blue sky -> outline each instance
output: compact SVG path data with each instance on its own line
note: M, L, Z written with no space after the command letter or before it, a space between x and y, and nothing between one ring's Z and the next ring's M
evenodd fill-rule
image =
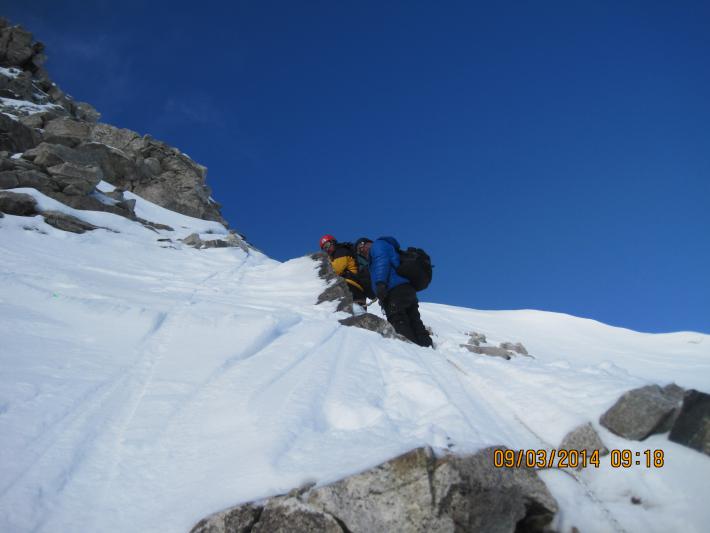
M282 261L314 250L323 232L347 241L363 236L395 235L402 244L425 247L435 262L435 281L420 299L481 309L540 309L563 312L648 332L710 331L710 2L232 2L194 2L184 6L174 2L12 2L2 13L13 21L24 25L47 45L48 71L65 91L96 106L106 122L150 134L176 146L209 168L208 181L229 222L269 255Z

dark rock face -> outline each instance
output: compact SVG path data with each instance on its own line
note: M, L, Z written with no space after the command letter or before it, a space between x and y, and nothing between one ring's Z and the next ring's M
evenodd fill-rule
M347 286L347 284L343 278L337 275L333 269L329 259L325 253L320 252L309 256L318 263L318 274L320 278L332 283L318 296L316 304L322 303L326 301L339 301L336 311L345 311L351 314L353 313L353 305L352 294Z
M710 395L696 390L689 390L684 396L682 407L669 435L669 440L697 450L710 456Z
M19 216L31 216L37 214L37 205L35 199L30 195L23 193L17 193L6 191L0 191L0 212L3 212L7 214Z
M650 385L626 392L613 406L602 415L599 422L603 426L619 436L632 440L643 440L652 434L663 433L669 429L668 425L680 407L680 402L675 388L664 389L657 385Z
M324 532L358 532L390 531L417 532L461 532L465 531L512 532L519 531L544 532L558 510L557 503L532 469L496 469L492 458L496 448L489 448L472 455L436 457L430 448L419 448L362 473L323 487L296 491L288 495L269 499L251 531ZM225 529L226 516L254 516L254 504L246 504L217 514L202 521L193 529L194 533L219 533L236 530Z

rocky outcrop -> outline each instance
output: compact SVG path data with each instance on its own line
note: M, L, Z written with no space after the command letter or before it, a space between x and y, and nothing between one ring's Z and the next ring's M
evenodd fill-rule
M680 409L682 397L679 393L683 389L673 384L663 388L657 385L650 385L629 391L622 395L613 406L602 415L599 421L601 425L617 435L632 440L643 440L653 434L663 433L669 430L672 422Z
M235 232L231 232L223 238L215 239L209 239L203 240L198 233L191 234L186 238L181 240L183 243L198 249L207 248L215 248L238 247L245 251L248 251L248 245L242 236Z
M309 256L317 263L318 273L319 277L329 283L328 287L319 295L316 304L320 304L327 301L338 301L336 311L344 311L353 314L353 304L352 295L344 279L336 274L333 269L330 261L325 253L319 252Z
M710 394L694 390L689 390L684 397L681 409L670 431L669 440L697 450L710 456Z
M419 448L369 470L326 486L294 491L288 495L272 498L262 505L246 504L221 512L202 521L193 528L193 533L221 533L240 529L228 529L230 523L242 524L254 520L250 527L253 532L279 531L300 532L349 532L353 533L381 531L416 532L442 532L481 531L512 532L516 531L545 532L558 509L557 503L533 470L495 468L493 458L496 448L488 448L472 455L463 456L447 455L437 458L430 448Z
M6 99L0 101L0 152L6 152L2 170L27 170L27 163L33 164L30 169L43 177L41 192L60 201L66 196L86 196L93 193L98 180L103 179L123 190L132 192L167 209L190 216L226 224L205 183L207 169L176 149L149 136L97 122L101 115L87 103L76 102L65 94L52 82L43 66L45 58L42 43L34 42L29 32L0 18L0 88L0 95ZM14 180L6 177L0 179L0 187L11 188ZM10 154L22 153L24 161L9 158ZM74 201L72 207L83 209Z
M508 360L517 355L521 355L531 357L522 343L503 342L496 346L490 345L487 340L485 335L475 332L468 333L469 339L467 343L458 345L473 353L499 357Z
M40 209L37 204L35 198L28 194L9 191L0 191L0 214L5 213L18 216L29 216L42 215L46 223L58 229L74 233L82 233L100 228L107 229L89 223L71 215L58 211Z

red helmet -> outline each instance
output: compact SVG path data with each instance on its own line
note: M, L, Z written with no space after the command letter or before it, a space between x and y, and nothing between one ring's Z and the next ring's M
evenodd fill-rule
M335 237L329 234L327 234L320 238L319 243L320 248L323 249L326 243L331 242L336 242L336 241Z

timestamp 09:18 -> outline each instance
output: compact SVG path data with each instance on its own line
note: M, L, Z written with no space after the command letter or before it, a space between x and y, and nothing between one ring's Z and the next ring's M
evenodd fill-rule
M600 450L589 450L583 449L579 450L553 449L548 450L540 449L519 450L505 449L495 449L493 456L493 460L495 468L573 468L600 467ZM614 449L609 452L610 458L610 467L615 468L631 468L635 466L650 468L663 468L665 461L664 451L659 449L640 452L627 449Z

